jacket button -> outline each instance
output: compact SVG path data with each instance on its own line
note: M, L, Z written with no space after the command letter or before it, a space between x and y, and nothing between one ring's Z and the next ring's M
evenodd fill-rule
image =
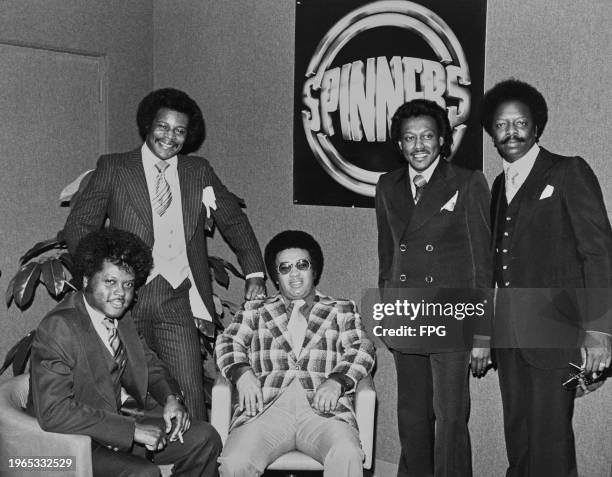
M434 245L428 244L425 246L425 250L428 252L429 252L433 251L434 247L432 246Z
M296 370L300 370L301 368L302 367L298 364L296 364L294 368Z
M507 265L503 265L502 269L503 268L505 270L507 270L508 266Z
M428 283L432 283L434 280L432 276L426 276L425 278L425 282Z
M512 220L511 217L506 217L506 221L511 221Z
M406 245L401 243L399 248L401 252L405 252L407 249Z
M503 253L507 253L509 251L507 249L503 249L502 251Z
M506 281L505 284L505 286L509 286L510 284L510 282Z
M399 278L401 282L405 282L407 278L405 274L401 274Z

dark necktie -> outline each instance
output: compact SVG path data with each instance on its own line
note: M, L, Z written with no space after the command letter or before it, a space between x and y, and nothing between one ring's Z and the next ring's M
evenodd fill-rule
M413 183L415 184L415 195L414 200L415 204L417 204L421 198L423 193L423 190L427 183L427 180L422 175L418 174L416 175L415 175L413 179Z
M153 208L158 215L161 216L165 213L172 200L172 194L169 185L165 176L165 171L170 165L164 161L159 161L155 166L158 171L155 184L155 194L152 200Z
M126 359L125 350L123 344L120 339L113 319L108 317L104 317L103 323L108 332L108 341L113 354L113 359L117 364L119 368L120 372L122 372L124 368L126 363Z

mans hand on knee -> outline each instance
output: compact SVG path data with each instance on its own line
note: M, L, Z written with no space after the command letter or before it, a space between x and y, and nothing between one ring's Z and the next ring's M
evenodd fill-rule
M134 436L134 440L136 443L143 444L148 450L155 451L162 450L166 445L167 441L165 432L159 426L152 424L147 424L136 422L135 425Z
M261 386L259 381L251 369L243 373L235 384L239 394L239 410L245 410L247 415L252 417L263 410L263 395L261 390Z
M337 403L341 393L342 387L339 382L333 379L327 379L316 390L313 400L314 407L321 413L328 413L336 409Z

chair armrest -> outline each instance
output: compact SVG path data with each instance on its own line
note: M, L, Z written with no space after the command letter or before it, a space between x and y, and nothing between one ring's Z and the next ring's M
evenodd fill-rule
M355 394L354 404L356 417L361 443L365 456L363 467L366 469L370 469L372 465L373 455L376 394L371 376L367 376L358 382Z
M46 432L41 429L36 419L22 411L16 409L7 403L0 402L0 433L2 437L0 447L0 458L4 464L9 457L24 456L40 456L49 457L70 456L76 460L76 469L74 473L66 474L82 477L92 477L91 450L91 440L89 436Z
M224 445L228 435L232 409L232 385L229 380L224 378L219 372L212 389L211 404L211 411L210 424L216 429L220 436Z

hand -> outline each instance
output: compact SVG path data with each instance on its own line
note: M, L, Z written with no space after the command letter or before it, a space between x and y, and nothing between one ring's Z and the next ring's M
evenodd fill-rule
M318 387L313 398L313 405L320 413L329 413L335 409L342 390L342 386L338 381L328 378Z
M610 366L612 358L612 337L605 333L586 331L586 335L581 349L582 363L582 367L587 375L591 374L593 378Z
M475 377L483 377L486 373L488 368L492 363L490 356L490 347L475 347L471 349L470 362L470 367L472 371L472 375Z
M252 417L263 410L263 395L260 383L253 371L250 369L243 373L237 381L236 386L239 396L239 409L244 411L248 416Z
M258 277L252 277L247 279L245 283L245 300L251 300L265 298L266 294L265 282L264 278Z
M166 401L163 412L163 416L166 426L165 431L167 435L172 430L171 434L168 438L169 442L173 442L178 439L182 442L182 436L190 427L190 417L188 412L182 404L178 401L174 395L169 395ZM172 426L173 419L175 425Z
M164 449L167 443L166 436L162 429L156 425L135 422L134 438L134 442L142 444L150 451L158 451Z

